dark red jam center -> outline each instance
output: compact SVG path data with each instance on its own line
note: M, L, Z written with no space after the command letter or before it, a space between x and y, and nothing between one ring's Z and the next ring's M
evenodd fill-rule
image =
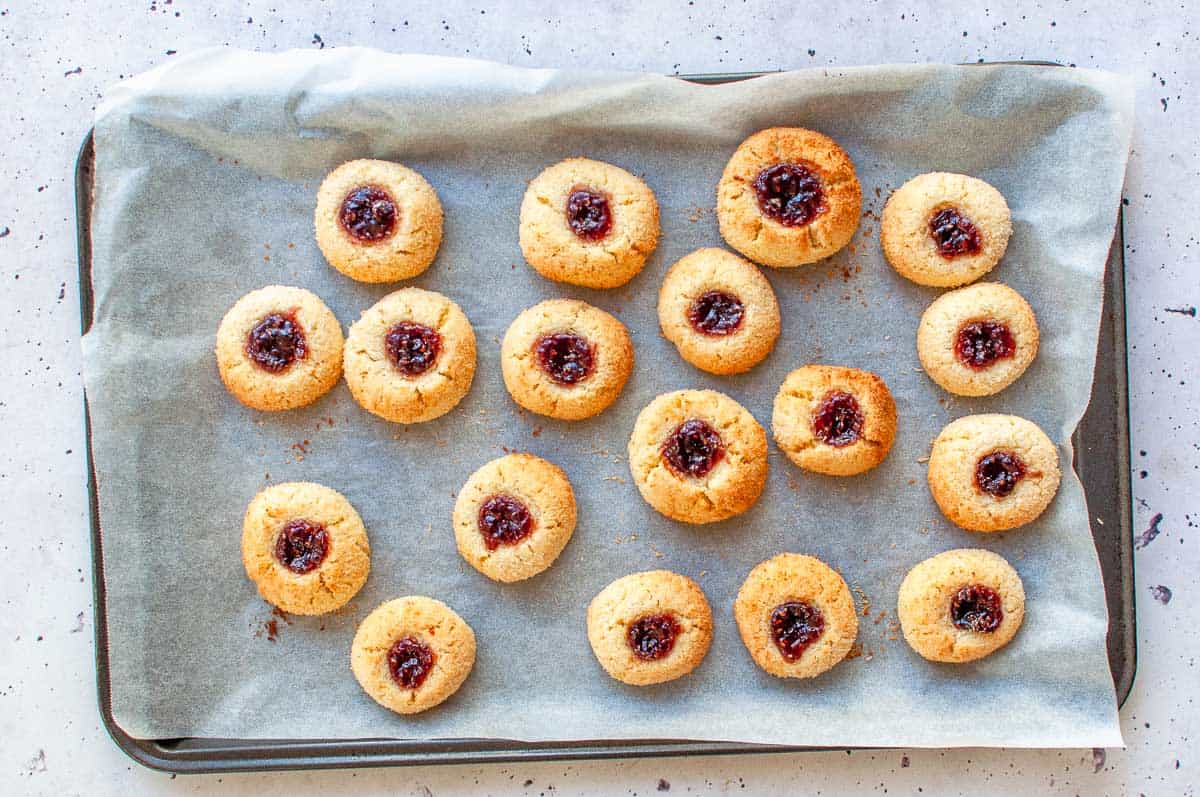
M744 306L736 296L720 291L713 290L706 292L693 301L688 310L688 320L697 331L710 336L726 336L737 330L741 325L744 315Z
M427 644L413 637L404 637L394 642L387 655L388 668L393 679L402 689L414 689L420 686L426 679L433 667L436 656Z
M431 368L436 361L441 349L441 335L432 329L423 325L410 322L400 322L391 328L385 337L385 349L394 366L404 374L410 376L418 376Z
M274 553L277 560L294 573L305 574L317 568L326 558L329 547L329 540L325 525L302 519L296 519L286 523L276 538Z
M647 661L662 659L670 653L680 631L680 626L673 615L665 613L641 617L629 625L627 633L627 642L637 658Z
M534 350L540 367L556 382L569 385L577 383L585 379L592 373L594 364L594 349L587 339L574 333L555 333L542 336L535 341Z
M983 456L977 463L975 471L976 484L980 490L998 499L1010 494L1026 472L1025 463L1013 452L999 451Z
M373 243L388 237L394 231L398 217L398 210L390 194L381 188L373 186L362 186L352 190L344 199L339 214L339 221L345 230L353 237L362 242Z
M720 434L704 420L690 419L682 423L672 432L663 445L661 455L671 469L679 475L700 478L708 474L723 457L725 448Z
M608 198L604 195L583 187L575 187L568 197L566 207L566 219L573 232L582 239L595 242L603 239L611 230L613 220Z
M809 224L820 214L828 210L822 185L816 173L804 165L785 162L775 164L762 170L753 183L760 209L765 215L786 226L803 226Z
M844 447L856 442L861 436L865 418L854 395L839 391L830 391L822 400L813 416L813 432L818 439L831 446Z
M938 248L939 254L948 259L961 255L978 253L981 248L981 236L974 223L955 208L951 207L938 211L929 221L930 234Z
M999 359L1013 357L1016 348L1013 336L1008 326L1004 323L992 320L985 320L967 323L959 329L955 346L955 352L961 362L969 367L977 370L987 368Z
M260 320L248 333L245 349L247 356L260 367L269 372L278 373L288 368L294 361L305 358L307 351L306 339L302 328L292 311L285 313L271 313Z
M952 598L950 612L953 625L958 629L982 633L992 633L1001 625L1003 617L1000 597L996 591L987 586L976 584L961 587Z
M797 661L809 646L819 638L825 627L823 615L817 607L801 602L786 602L776 607L771 613L770 622L772 638L786 661Z
M478 526L488 550L494 550L501 545L512 545L527 537L533 530L533 519L525 504L517 499L510 496L501 494L490 497L481 505L478 516Z

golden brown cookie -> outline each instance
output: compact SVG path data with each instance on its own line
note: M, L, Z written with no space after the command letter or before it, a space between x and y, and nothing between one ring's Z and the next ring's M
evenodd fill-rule
M860 222L861 190L851 158L833 140L817 132L801 128L771 128L753 134L739 146L726 166L718 187L717 212L721 235L730 246L755 262L774 267L794 267L827 258L848 244Z
M417 288L405 288L389 294L363 313L360 319L352 325L346 340L344 361L346 381L355 400L365 409L389 421L408 424L428 421L449 412L465 397L472 383L476 364L476 340L471 324L457 304L442 294Z
M411 278L423 272L435 258L442 239L443 211L435 190L420 174L401 164L379 160L355 160L343 164L329 173L318 190L314 222L318 246L331 266L352 279L370 283L392 282Z
M720 248L704 248L691 253L674 264L666 275L659 292L658 312L661 329L665 337L674 344L683 358L697 368L716 374L733 374L746 371L759 363L770 353L780 332L780 313L775 294L769 282L753 264Z
M766 434L749 412L728 396L712 390L681 390L657 396L638 416L628 447L629 462L633 478L643 498L657 511L672 519L695 524L720 521L744 512L756 502L765 485L768 469Z
M216 336L215 353L221 378L229 392L242 403L254 409L269 411L292 409L310 404L333 388L341 376L343 337L340 323L319 297L305 289L274 285L255 290L239 299L223 317Z
M615 580L597 594L588 607L587 618L588 638L596 658L609 675L623 683L641 686L661 683L679 678L693 671L705 657L712 639L712 612L703 591L692 579L666 570L658 570L632 574Z
M991 185L979 179L959 174L937 172L920 175L909 180L889 197L881 217L880 241L886 258L899 274L918 284L937 287L955 287L975 281L992 269L1004 255L1011 233L1011 217L1005 198Z
M843 660L857 637L858 623L854 600L844 579L834 570L814 557L783 552L753 568L738 592L734 605L734 613L742 640L756 664L775 677L812 678L830 669Z
M989 551L976 549L958 549L944 552L919 563L908 572L899 589L897 613L905 639L917 654L931 661L960 663L981 659L1008 643L1020 627L1024 614L1025 596L1020 576L1003 557Z
M922 316L917 334L917 351L923 367L932 380L951 393L967 396L983 396L997 393L1017 380L1035 359L1039 344L1039 328L1031 306L1015 291L1000 283L979 283L943 294L928 307Z
M474 568L495 581L513 582L529 578L549 568L570 540L576 524L576 506L571 485L563 471L554 464L528 453L514 453L490 461L473 473L459 492L452 514L458 551Z
M258 493L248 506L243 520L242 555L245 570L263 598L288 613L306 615L322 614L336 610L348 602L366 582L370 568L370 546L361 518L351 504L337 491L316 483L291 482L271 486Z
M945 516L960 527L974 531L989 532L1016 528L1031 522L1040 516L1053 499L1060 483L1057 449L1052 441L1036 424L1017 416L997 414L980 414L960 418L947 425L934 441L928 464L928 480L933 497Z
M528 263L547 279L593 288L611 288L625 284L640 272L646 260L656 247L660 231L658 206L654 194L644 181L615 165L583 158L571 158L548 167L530 182L521 206L519 236L521 249Z
M551 299L526 309L509 326L502 343L501 364L504 381L509 393L518 404L533 412L562 420L577 420L599 414L617 399L632 370L634 355L631 339L625 325L606 312L579 300Z
M401 714L419 713L444 702L459 689L473 668L476 652L476 638L470 626L456 613L441 601L421 596L406 596L383 603L368 615L358 627L351 647L351 669L366 693L382 706Z
M792 462L804 469L829 475L843 476L859 474L875 467L885 459L895 438L897 423L895 401L883 380L873 373L851 368L820 365L808 365L791 372L781 386L774 402L772 425L776 442Z

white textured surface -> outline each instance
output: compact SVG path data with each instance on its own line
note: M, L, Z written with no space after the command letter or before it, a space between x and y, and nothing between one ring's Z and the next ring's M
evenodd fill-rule
M1068 11L1031 4L1002 12L971 1L950 16L927 3L878 3L838 15L790 5L777 17L770 2L684 5L652 14L634 2L504 10L448 2L411 4L216 2L203 9L183 0L104 3L120 10L90 11L81 3L59 1L0 4L0 86L3 92L0 222L0 250L0 498L8 508L0 525L0 640L0 780L9 792L211 791L289 793L305 790L350 793L648 793L669 783L671 793L795 792L799 791L901 793L1055 791L1069 794L1192 793L1197 763L1197 597L1196 495L1200 492L1200 404L1193 386L1200 357L1200 319L1170 311L1200 303L1194 201L1200 181L1194 85L1200 71L1197 13L1185 3L1073 5ZM1136 532L1143 532L1161 514L1158 537L1136 553L1140 672L1121 719L1129 750L1091 751L893 751L692 759L169 779L131 763L106 739L95 704L82 448L71 171L75 150L104 86L181 52L221 42L262 49L359 43L391 50L485 57L517 64L694 72L896 62L1049 59L1125 72L1137 80L1139 115L1125 194ZM1155 598L1161 585L1173 592L1168 604Z

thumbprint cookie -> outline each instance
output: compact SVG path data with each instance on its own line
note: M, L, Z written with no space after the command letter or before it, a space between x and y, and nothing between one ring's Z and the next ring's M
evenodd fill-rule
M734 249L755 262L778 268L795 267L827 258L847 245L858 227L861 211L861 189L851 158L836 142L821 133L801 128L771 128L753 134L739 146L724 169L717 191L717 216L722 237Z
M909 180L890 196L882 213L880 239L885 256L896 271L917 284L936 287L955 287L975 281L991 270L1004 255L1011 233L1010 211L1004 198L997 189L980 179L959 174L937 172L920 175Z

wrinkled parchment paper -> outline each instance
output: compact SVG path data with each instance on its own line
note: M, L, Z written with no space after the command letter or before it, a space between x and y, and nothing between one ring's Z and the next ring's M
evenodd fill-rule
M95 323L84 344L103 537L114 717L134 737L490 737L535 740L667 738L840 746L1113 746L1122 743L1105 652L1106 606L1080 483L1068 469L1057 499L1038 523L990 537L959 530L941 518L926 489L924 456L942 425L969 412L1014 412L1041 424L1071 463L1070 435L1089 400L1103 278L1131 132L1131 87L1116 76L1067 68L906 66L802 71L720 86L693 85L663 76L564 72L354 49L269 55L222 49L200 52L115 87L97 116L94 245ZM445 240L435 264L412 284L446 293L461 303L481 344L474 387L460 407L437 421L405 428L360 411L343 384L310 408L279 414L250 412L224 392L210 350L223 312L243 293L271 283L302 285L321 295L345 325L394 287L358 285L325 265L311 235L315 189L328 169L357 156L395 159L415 167L434 184L446 208ZM852 247L815 267L767 272L782 305L783 333L772 356L747 375L719 378L688 367L659 333L655 309L658 286L669 264L694 248L721 244L712 210L716 183L730 152L750 133L771 125L803 125L828 133L850 151L864 188L864 219ZM639 499L623 454L636 413L659 392L688 387L718 388L742 402L768 429L772 399L786 372L808 361L850 365L881 373L897 399L900 430L889 459L866 476L834 479L800 472L773 448L769 486L753 510L726 523L695 528L665 520ZM1011 204L1015 231L1006 257L992 274L1029 298L1042 325L1042 352L1022 380L995 398L954 400L920 371L913 338L920 313L939 292L909 284L887 267L878 247L878 215L889 192L914 174L934 170L966 172L996 184ZM546 165L575 154L611 161L645 177L662 206L663 241L643 272L624 288L599 292L551 283L524 265L517 243L518 208L527 181ZM256 490L284 480L314 480L340 489L363 514L373 549L371 579L349 607L329 617L275 619L244 574L239 551L242 512ZM616 314L631 329L638 364L619 401L598 418L567 424L520 412L503 389L498 340L518 311L548 297L580 297ZM450 518L455 491L476 467L509 449L530 450L563 466L576 488L580 524L555 567L526 583L499 586L464 565L456 552ZM781 551L809 552L832 564L859 593L861 654L814 681L778 680L756 669L738 639L730 604L751 566ZM1028 602L1026 622L1011 645L979 663L951 667L922 661L904 644L895 619L895 592L909 566L954 547L986 547L1007 556L1023 576ZM617 576L657 567L696 577L715 608L715 638L706 661L691 677L649 689L622 686L602 673L585 640L585 609L592 595ZM438 709L406 719L375 706L351 677L347 655L355 626L378 602L411 592L436 596L460 611L479 636L478 664L460 693Z

